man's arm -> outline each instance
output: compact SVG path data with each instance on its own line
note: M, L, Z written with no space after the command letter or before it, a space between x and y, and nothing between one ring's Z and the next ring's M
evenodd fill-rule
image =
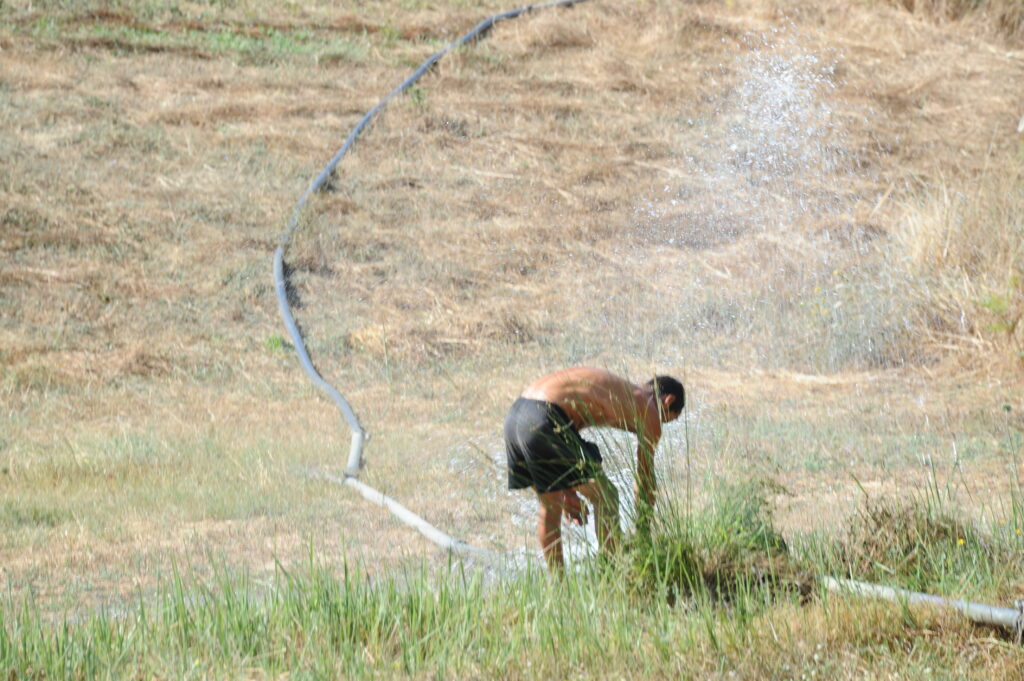
M653 508L656 500L657 484L654 468L653 453L653 448L644 444L639 444L637 452L636 501L637 509L643 505Z
M654 466L654 453L661 436L661 423L656 410L649 410L637 433L637 453L636 498L635 502L638 516L638 528L641 521L647 522L656 502L657 484Z

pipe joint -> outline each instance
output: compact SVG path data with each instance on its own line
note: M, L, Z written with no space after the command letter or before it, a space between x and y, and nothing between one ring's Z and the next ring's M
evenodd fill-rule
M345 473L349 477L358 478L360 471L365 467L365 462L363 456L363 449L365 442L369 439L367 434L361 429L354 429L351 438L350 453Z

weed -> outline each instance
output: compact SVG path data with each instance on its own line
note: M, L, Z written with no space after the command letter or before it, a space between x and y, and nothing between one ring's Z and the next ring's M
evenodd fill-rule
M985 342L993 337L1016 359L1024 348L1021 321L1024 311L1024 172L1018 163L1008 168L989 172L980 179L977 190L970 194L958 191L946 184L928 188L924 195L907 202L895 243L903 249L903 258L910 274L908 281L918 310L917 325L935 343L960 345L975 353L990 346Z
M391 47L401 39L401 32L393 26L388 24L380 28L380 34L384 41L386 47Z
M17 531L23 528L43 527L48 528L55 527L71 519L71 514L63 509L43 507L29 503L14 501L5 501L0 506L0 526L4 526L9 531ZM2 473L7 474L6 466Z
M406 93L410 102L411 102L414 107L419 108L423 108L426 106L427 96L426 92L421 86L413 85L407 89Z
M673 603L679 598L695 596L733 603L743 600L762 588L773 588L796 577L788 563L788 546L772 523L771 508L764 495L775 486L763 481L750 481L737 484L718 483L708 506L693 515L687 515L674 500L669 499L659 504L656 521L651 531L635 533L624 549L626 581L646 599L659 594Z
M58 34L58 26L56 22L53 18L46 16L40 16L35 21L32 27L31 33L34 38L55 38Z
M1003 335L1007 343L1017 351L1018 356L1024 357L1024 334L1019 334L1017 329L1024 328L1021 324L1024 319L1024 273L1014 273L1010 277L1008 282L1003 291L991 292L978 302L994 319L985 327L989 331Z
M290 352L294 350L294 346L282 336L278 334L272 334L265 339L264 344L265 349L272 353Z
M895 583L913 590L945 592L991 584L1002 567L1019 560L1014 549L979 531L964 515L931 496L931 500L884 498L866 501L850 528L841 552L841 562L846 572L856 578L874 582Z

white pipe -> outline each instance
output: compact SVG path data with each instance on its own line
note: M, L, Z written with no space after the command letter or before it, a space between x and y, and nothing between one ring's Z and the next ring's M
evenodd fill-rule
M349 460L346 469L347 476L357 477L364 464L362 456L364 443L367 438L363 430L352 430Z
M1012 630L1015 634L1018 644L1024 631L1024 600L1017 600L1015 609L998 607L956 599L952 599L901 589L844 579L823 577L822 581L827 589L834 592L851 594L859 596L880 598L894 602L912 605L926 605L942 609L956 610L976 623L996 625Z
M346 485L355 489L367 500L387 509L404 523L416 530L426 538L441 548L451 553L494 564L501 563L501 555L475 546L454 538L435 527L400 503L351 476L340 478L324 472L314 472L315 476L335 484Z

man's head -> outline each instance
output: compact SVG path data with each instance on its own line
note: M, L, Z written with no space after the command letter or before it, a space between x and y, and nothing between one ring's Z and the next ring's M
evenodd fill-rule
M685 405L685 391L682 383L673 377L659 375L647 382L647 386L651 389L658 404L661 421L666 422L676 419L681 413Z

